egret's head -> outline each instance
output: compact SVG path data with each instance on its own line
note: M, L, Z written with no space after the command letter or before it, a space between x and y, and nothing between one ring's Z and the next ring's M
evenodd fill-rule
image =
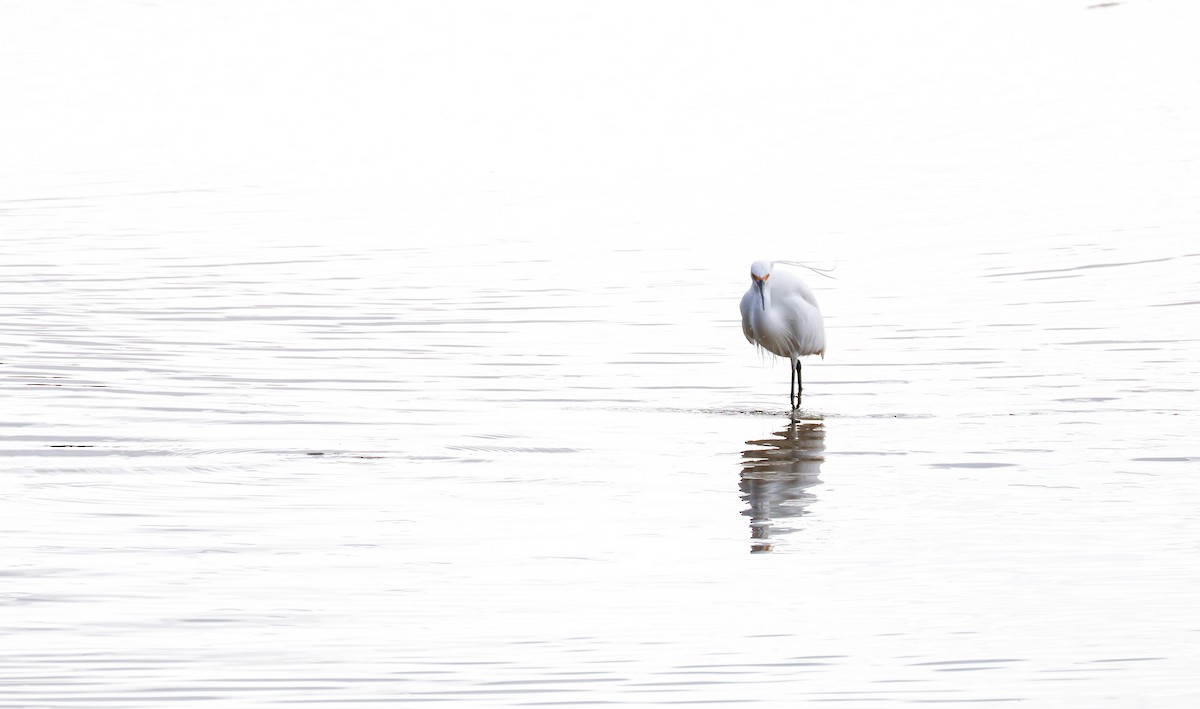
M760 284L768 280L771 272L772 262L760 260L753 263L751 267L751 275L753 284Z
M760 260L753 263L751 269L752 282L754 286L758 287L760 295L760 300L765 310L766 304L766 299L764 291L768 281L773 263L769 261Z

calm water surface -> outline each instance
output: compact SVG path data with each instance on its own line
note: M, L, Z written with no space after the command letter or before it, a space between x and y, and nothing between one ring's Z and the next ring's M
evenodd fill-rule
M883 3L867 16L821 2L739 11L666 4L634 18L554 5L443 7L112 3L103 8L64 2L0 10L0 79L9 163L0 180L0 387L0 707L371 705L956 704L1024 702L1037 706L1193 706L1200 649L1200 480L1197 436L1200 80L1187 3L920 6L922 19ZM809 277L827 317L829 356L806 365L803 408L787 415L787 366L765 361L741 338L736 307L755 258L837 260L836 280Z

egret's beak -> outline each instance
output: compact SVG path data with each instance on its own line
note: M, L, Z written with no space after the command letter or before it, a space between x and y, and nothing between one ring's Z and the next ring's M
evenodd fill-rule
M765 311L765 295L764 291L765 281L763 280L757 280L756 285L758 288L760 296L760 301L762 305L763 310Z

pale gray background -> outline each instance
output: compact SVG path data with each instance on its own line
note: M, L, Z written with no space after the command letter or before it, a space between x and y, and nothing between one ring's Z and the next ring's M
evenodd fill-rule
M0 707L258 706L684 704L875 706L1019 701L1041 707L1192 707L1199 698L1197 325L1200 207L1200 6L1187 0L944 2L6 2L0 5L0 587ZM736 306L759 257L837 263L837 281L808 276L828 319L828 357L808 363L800 430L788 433L785 366L764 362L741 337Z

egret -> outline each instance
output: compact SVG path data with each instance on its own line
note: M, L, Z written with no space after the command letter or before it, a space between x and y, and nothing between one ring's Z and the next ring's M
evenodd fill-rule
M751 265L752 284L741 300L742 329L747 341L775 355L790 359L792 382L789 386L789 400L794 411L798 405L802 389L800 357L817 354L823 358L826 346L823 318L813 291L797 275L785 270L774 270L775 264L788 262L759 260Z

